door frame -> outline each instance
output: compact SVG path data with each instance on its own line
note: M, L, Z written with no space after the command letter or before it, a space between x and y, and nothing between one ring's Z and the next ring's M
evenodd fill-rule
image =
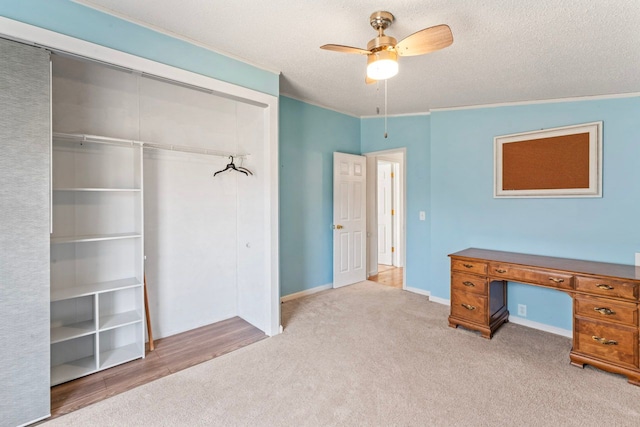
M376 189L377 201L376 208L378 229L376 228L378 234L376 234L378 247L377 256L377 265L381 264L394 266L398 266L397 256L398 252L393 251L393 247L398 245L396 241L398 236L397 226L399 221L394 218L395 214L400 212L397 205L399 200L397 192L398 191L395 176L400 174L396 171L398 163L384 159L376 158L377 176ZM390 228L387 232L390 236L385 247L386 256L388 256L389 262L381 262L380 244L380 229L381 215L385 216L384 212L386 209L381 210L380 204L381 202L380 198L381 194L380 167L387 167L391 177L388 184L389 190L389 204L387 207L391 210L387 212L389 224L385 224ZM385 235L385 241L388 240Z
M398 205L399 211L397 216L399 233L398 256L398 264L403 267L403 282L402 289L406 289L406 199L406 178L407 174L406 161L406 147L398 147L400 148L363 153L367 160L367 190L366 188L367 199L367 277L377 274L377 160L383 160L398 163L400 170L398 183L400 188L399 194L400 202Z

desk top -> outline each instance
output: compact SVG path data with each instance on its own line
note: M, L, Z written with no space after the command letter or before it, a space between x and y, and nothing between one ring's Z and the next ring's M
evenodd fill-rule
M451 257L499 262L559 270L568 271L572 272L632 280L640 280L640 267L636 267L632 265L617 264L564 258L534 255L474 248L470 248L448 255Z

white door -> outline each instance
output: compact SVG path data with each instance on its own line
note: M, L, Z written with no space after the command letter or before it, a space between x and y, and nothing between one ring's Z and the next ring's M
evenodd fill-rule
M366 158L362 156L334 152L334 181L333 252L333 284L335 288L355 283L366 279L366 199L365 195L366 185Z
M392 184L393 178L392 163L380 161L377 168L377 177L378 181L377 190L378 234L378 264L393 265L392 253L393 239L393 218L392 214L393 204L393 186Z

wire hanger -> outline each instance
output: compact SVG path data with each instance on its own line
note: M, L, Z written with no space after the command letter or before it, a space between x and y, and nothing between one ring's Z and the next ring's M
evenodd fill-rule
M214 173L214 177L218 174L224 172L228 170L234 170L238 172L243 173L248 176L249 175L253 175L253 173L249 170L248 169L241 166L237 166L234 164L234 160L233 156L229 156L230 160L230 161L229 165L228 163L225 168Z

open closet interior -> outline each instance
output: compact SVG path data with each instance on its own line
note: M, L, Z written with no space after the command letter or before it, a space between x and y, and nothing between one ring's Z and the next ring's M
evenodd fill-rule
M270 274L271 252L268 205L270 172L264 107L197 87L68 56L52 55L52 131L51 338L51 386L144 356L146 341L143 284L146 277L153 337L162 338L236 316L271 335L273 285ZM213 174L226 168L231 160L238 169Z

